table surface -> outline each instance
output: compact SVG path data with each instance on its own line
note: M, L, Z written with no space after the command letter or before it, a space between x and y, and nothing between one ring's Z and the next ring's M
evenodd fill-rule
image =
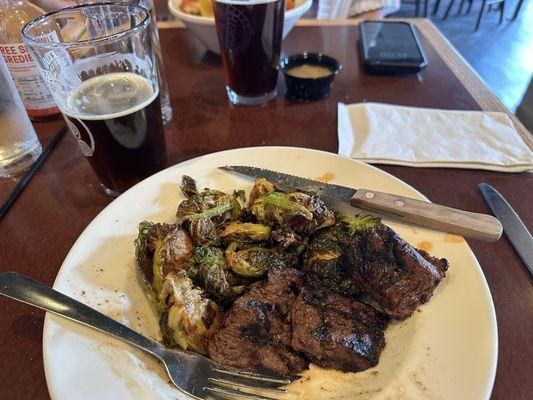
M344 67L337 77L329 99L307 104L290 103L283 99L284 85L281 80L279 97L264 107L249 108L232 106L227 102L219 57L204 51L185 29L163 29L160 33L175 119L166 128L170 164L174 164L201 155L230 148L265 145L297 146L336 152L338 144L336 132L337 102L352 103L366 101L461 110L502 109L501 105L427 20L417 20L429 64L421 74L407 77L383 77L367 75L362 71L358 54L357 27L352 23L300 23L282 45L285 54L307 50L319 50L340 60ZM65 135L0 224L1 271L15 270L51 285L69 249L86 226L111 200L102 193L96 178L71 135ZM504 235L496 244L468 241L484 271L495 303L499 335L499 359L492 399L529 399L533 390L533 291L531 277ZM490 213L477 187L480 182L490 183L503 194L531 229L533 222L533 173L510 174L476 170L411 168L396 166L379 166L417 189L434 202L475 212ZM42 360L42 342L43 312L1 297L0 352L1 399L48 399ZM36 129L44 145L62 123L58 121L36 124ZM15 180L0 180L0 201L7 195Z

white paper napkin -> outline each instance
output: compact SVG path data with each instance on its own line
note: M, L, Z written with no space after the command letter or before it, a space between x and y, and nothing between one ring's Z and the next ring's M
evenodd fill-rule
M517 172L533 169L533 153L521 137L506 114L497 112L455 111L397 106L374 103L361 103L349 105L338 103L338 124L339 154L370 163L392 164L419 167L440 167L482 169L509 172Z

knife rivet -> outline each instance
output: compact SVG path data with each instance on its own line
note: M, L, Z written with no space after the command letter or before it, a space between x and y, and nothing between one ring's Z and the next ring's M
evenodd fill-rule
M369 199L370 199L374 198L375 194L372 192L366 192L364 196Z
M395 203L396 206L398 207L402 207L406 204L404 202L400 200L396 200Z

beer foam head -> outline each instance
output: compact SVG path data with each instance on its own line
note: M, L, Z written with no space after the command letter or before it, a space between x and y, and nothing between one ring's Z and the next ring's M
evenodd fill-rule
M124 72L117 72L96 76L82 82L78 88L69 96L66 102L68 110L64 110L64 114L74 117L90 120L99 120L115 118L135 112L145 107L153 101L158 94L158 90L154 91L149 81L140 75L134 73Z

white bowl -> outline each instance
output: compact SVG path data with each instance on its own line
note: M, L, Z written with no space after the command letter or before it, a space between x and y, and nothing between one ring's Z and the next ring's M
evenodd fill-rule
M182 22L206 48L215 53L220 54L219 45L215 25L214 17L206 17L189 14L182 11L180 5L182 0L168 0L168 7L172 15ZM312 0L296 0L296 7L285 12L283 35L284 39L293 27L295 23L304 13L308 11L312 4Z

